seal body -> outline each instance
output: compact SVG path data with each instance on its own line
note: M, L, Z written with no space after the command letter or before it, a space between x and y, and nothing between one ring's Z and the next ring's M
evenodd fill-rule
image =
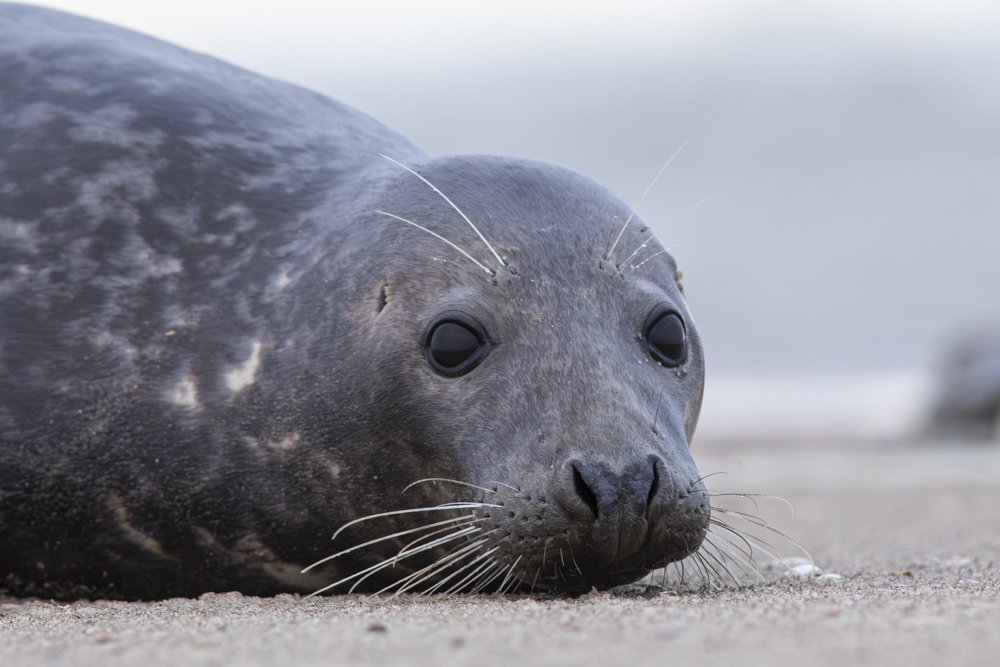
M708 499L688 450L701 402L703 360L700 342L677 282L674 261L613 193L576 172L547 163L489 156L430 157L403 136L332 100L115 27L48 10L0 3L0 585L21 596L158 598L236 589L252 595L314 591L351 576L361 590L378 590L404 580L408 590L424 590L445 579L480 590L529 586L573 592L622 584L697 551L708 524ZM373 542L303 573L304 567L340 549ZM334 529L356 520L332 543ZM378 567L403 552L395 567Z

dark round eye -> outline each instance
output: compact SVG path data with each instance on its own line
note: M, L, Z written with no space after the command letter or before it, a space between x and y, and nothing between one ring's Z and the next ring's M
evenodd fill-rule
M676 312L667 312L657 318L647 330L646 339L653 358L667 366L677 366L685 361L687 352L686 333L683 321Z
M427 339L426 348L427 360L434 369L444 374L454 376L472 369L485 353L485 336L474 324L450 319L443 319L433 326Z

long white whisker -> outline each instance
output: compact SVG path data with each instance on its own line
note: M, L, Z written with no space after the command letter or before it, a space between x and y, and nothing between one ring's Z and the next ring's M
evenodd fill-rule
M518 556L518 557L515 561L510 567L506 576L500 586L499 590L499 594L503 594L508 581L513 574L514 570L517 566L523 555L523 554Z
M435 584L425 592L429 595L434 593L446 583L474 566L499 548L495 546L493 549L480 554L475 558L464 565ZM463 582L471 575L467 575Z
M803 552L813 565L814 564L811 556L805 548L796 541L784 533L771 527L761 518L751 515L729 510L714 507L709 509L726 515L740 518L767 531L771 532L778 535L783 538Z
M463 516L399 532L363 543L326 557L310 565L300 572L305 573L317 566L346 554L377 543L439 526L461 522L463 521L474 522L478 520L476 517Z
M668 252L664 249L657 252L647 258L638 264L622 275L622 279L626 277L632 272L636 270L649 261L659 255Z
M427 544L410 550L403 555L402 553L391 559L387 559L381 563L381 567L374 571L367 574L352 585L348 592L352 593L359 584L379 570L390 567L394 568L399 561L409 557L435 548L450 541L463 537L478 530L478 528L466 529L453 533ZM413 575L412 573L400 581L404 581ZM398 581L390 585L389 588L399 583Z
M518 488L502 482L493 481L489 481L485 483L496 484L499 486L503 486L517 493L520 493L520 489Z
M394 214L379 210L376 210L375 212L398 220L415 227L443 241L458 251L463 255L472 261L489 275L494 276L496 272L481 263L464 250L451 241L427 228L419 224Z
M466 222L476 233L498 260L499 266L506 266L506 262L501 257L478 229L458 206L427 179L408 166L383 154L379 153L379 155L405 169L417 177L427 185L457 211Z
M701 550L705 554L714 560L723 570L736 585L740 584L725 561L726 557L718 548L718 546L712 541L708 539L708 543L719 552L717 555L710 550L703 544ZM720 581L724 581L724 578L720 577ZM744 572L744 579L746 578Z
M492 568L486 570L482 575L482 579L470 592L470 594L475 594L484 589L497 578L505 572L506 572L506 568L500 563L495 561L492 566L498 570L490 576L490 571Z
M761 538L749 534L744 531L728 525L716 523L719 528L727 531L746 541L751 544L751 548L755 547L761 552L772 559L777 560L781 560L780 550Z
M615 268L620 269L624 266L628 265L629 262L644 248L656 237L651 234L637 249Z
M469 527L456 534L442 538L430 544L398 554L392 559L388 559L341 579L310 594L307 598L315 596L358 577L367 578L367 575L385 567L393 566L398 561L439 545L441 543L446 542L466 534L480 529L476 527ZM355 586L361 582L355 582Z
M746 582L746 571L749 570L761 575L759 570L752 558L748 561L743 558L728 545L716 542L712 537L725 540L722 536L715 534L707 534L706 539L718 550L726 557L738 563L744 571L744 579Z
M425 479L418 480L406 486L400 494L401 495L414 486L422 483L433 482L441 482L461 485L481 490L490 494L494 494L497 492L484 487L469 483L447 478L427 478Z
M478 526L468 526L425 544L402 551L388 561L394 565L404 558L408 557L413 554L430 549L460 537L476 532L481 532L482 528ZM415 544L421 540L417 540L410 544Z
M342 531L351 526L359 523L382 517L422 512L439 511L462 509L472 509L482 507L498 508L502 506L492 504L468 502L455 502L429 507L401 510L374 514L350 521L339 528L334 534L332 538L334 541Z
M458 526L449 526L451 527L442 528L421 536L404 545L404 546L397 555L409 549L414 547L424 541L429 539L434 536L451 530ZM395 565L396 559L394 556L393 560ZM464 524L459 524L460 526Z
M468 582L473 579L486 568L490 566L494 561L487 560L483 563L471 573L458 582L454 584L445 591L445 595L449 596L458 591ZM500 547L495 547L482 554L469 564L470 566L481 560L486 559L492 554L499 550Z
M736 553L742 554L748 565L754 564L753 547L746 539L739 535L737 535L742 542L747 545L748 549L744 549L741 545L731 540L722 533L710 530L706 532L706 539L710 536L723 541L728 545L727 549Z
M685 141L668 160L659 171L645 191L637 204L633 207L631 213L624 224L623 227L611 248L605 257L605 261L609 259L613 253L625 230L645 198L663 173L673 160L686 145L689 141Z
M393 598L411 589L430 578L439 574L457 560L461 560L485 544L488 540L483 538L443 557L429 566L378 592L379 593L385 592L394 586L406 583L401 586L393 593Z

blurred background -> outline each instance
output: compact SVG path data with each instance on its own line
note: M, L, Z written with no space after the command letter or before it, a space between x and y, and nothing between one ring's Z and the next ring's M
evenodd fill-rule
M902 439L925 432L937 397L960 358L985 348L986 364L971 360L984 392L1000 387L1000 324L1000 5L995 2L898 0L829 2L621 0L606 2L340 0L268 2L209 0L137 3L132 0L56 0L39 3L118 24L329 95L382 120L433 153L509 153L561 163L587 173L635 204L665 160L688 142L638 210L684 269L686 294L707 348L708 378L699 441L761 439L865 441Z

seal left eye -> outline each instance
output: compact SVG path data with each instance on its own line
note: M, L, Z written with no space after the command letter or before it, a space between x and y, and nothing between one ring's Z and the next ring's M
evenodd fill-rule
M687 356L687 348L686 331L682 320L676 312L667 312L654 318L646 330L646 338L651 355L666 366L677 366L684 362Z
M485 353L485 336L472 324L450 319L435 324L432 329L426 343L426 352L427 360L434 369L446 375L455 376L472 369Z

